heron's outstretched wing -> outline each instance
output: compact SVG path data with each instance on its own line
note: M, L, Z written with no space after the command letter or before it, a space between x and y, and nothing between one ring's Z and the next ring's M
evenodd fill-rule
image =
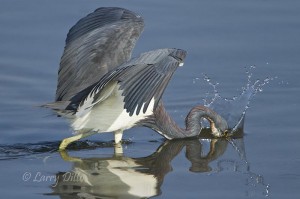
M99 8L92 13L81 19L71 28L68 34L63 55L61 59L60 66L58 73L58 82L56 94L56 101L69 101L78 93L97 82L108 72L130 59L132 50L143 29L144 25L142 17L128 10L121 8L108 7L104 8Z
M107 85L115 82L120 86L119 88L124 98L124 107L130 115L136 114L137 115L142 111L145 113L152 99L154 99L154 108L156 107L170 79L177 68L182 64L186 54L185 50L173 49L160 49L144 53L137 58L133 59L117 68L117 69L108 73L100 80L86 97L85 99L81 101L77 110L87 112L81 109L91 109L96 104L103 100L103 96L108 92L102 92Z

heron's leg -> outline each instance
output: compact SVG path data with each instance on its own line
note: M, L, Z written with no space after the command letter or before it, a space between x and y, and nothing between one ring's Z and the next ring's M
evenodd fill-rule
M114 132L115 134L115 147L114 145L115 149L115 155L119 154L123 154L123 150L121 142L123 133L123 130L119 130Z
M59 147L59 151L65 150L67 146L71 143L80 139L83 138L87 137L96 133L96 132L91 131L89 132L80 134L67 138L63 140L62 141Z
M66 150L61 150L63 151L59 151L61 157L64 161L73 162L82 162L82 159L75 157L73 157L69 156L69 155Z
M118 130L114 132L115 136L114 135L115 139L115 142L116 144L120 142L122 139L123 134L123 130Z

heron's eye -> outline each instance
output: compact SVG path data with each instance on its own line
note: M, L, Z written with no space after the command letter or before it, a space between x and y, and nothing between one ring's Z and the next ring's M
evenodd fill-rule
M227 137L229 135L229 131L227 130L225 130L223 134L223 135Z

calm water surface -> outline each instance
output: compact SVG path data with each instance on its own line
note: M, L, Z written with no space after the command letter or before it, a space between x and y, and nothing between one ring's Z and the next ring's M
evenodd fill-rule
M299 150L300 134L299 107L300 95L299 71L300 59L300 2L291 0L215 1L95 1L71 0L67 1L13 0L2 0L0 8L0 146L0 157L1 173L0 177L1 197L6 198L191 198L298 198L300 194L299 186L300 180L300 154ZM218 84L216 89L221 96L228 98L239 96L247 82L247 71L252 65L252 80L274 78L250 102L250 107L247 111L244 127L245 137L231 140L200 139L169 142L156 133L144 128L131 129L125 133L124 155L115 155L112 142L113 136L109 134L97 135L75 145L66 153L59 154L56 150L60 140L71 135L72 131L64 119L55 117L51 111L37 107L54 99L58 66L64 46L64 40L69 29L77 20L101 6L115 6L124 7L139 13L144 17L146 25L145 29L134 51L134 55L156 48L175 47L187 50L188 54L184 67L178 69L162 98L169 112L180 125L184 124L185 115L195 104L204 104L204 100L214 96L214 88L204 79L205 75Z

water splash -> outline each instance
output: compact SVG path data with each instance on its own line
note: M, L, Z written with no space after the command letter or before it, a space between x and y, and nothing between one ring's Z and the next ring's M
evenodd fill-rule
M225 98L221 96L216 87L220 84L218 82L214 82L204 73L204 79L213 89L213 93L212 97L208 97L212 93L207 93L205 98L203 99L204 105L212 109L222 116L227 122L229 127L232 131L232 133L236 132L240 129L243 129L244 120L246 112L249 107L251 101L256 94L263 91L264 86L269 83L277 77L266 78L262 80L259 79L253 80L253 70L257 67L253 66L245 67L246 70L247 80L246 86L242 88L242 91L239 96L235 96L231 98Z

